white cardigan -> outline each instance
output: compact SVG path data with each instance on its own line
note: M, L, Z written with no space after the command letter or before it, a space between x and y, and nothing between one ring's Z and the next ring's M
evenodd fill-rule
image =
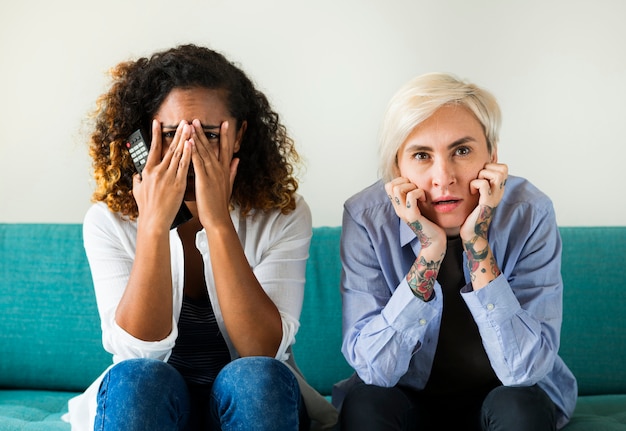
M310 209L302 197L298 196L295 211L285 215L277 211L257 213L241 218L238 210L231 212L232 220L251 268L263 288L279 309L282 321L283 337L275 358L289 364L298 378L310 415L321 408L323 418L317 419L328 424L336 421L336 413L329 403L304 382L290 356L290 347L295 341L304 294L305 274L312 229ZM84 244L93 279L98 309L101 321L103 346L113 357L113 364L132 358L150 358L166 361L170 355L178 334L177 324L182 306L184 279L184 257L182 243L175 229L170 232L171 263L173 288L173 314L172 331L164 340L148 342L137 339L119 327L115 321L115 311L126 287L135 255L137 223L109 210L106 204L100 202L93 205L86 214L83 225ZM63 418L71 423L73 431L92 430L95 416L97 394L101 380L110 367L84 392L69 401L69 412ZM239 356L232 343L225 328L214 284L206 234L204 229L196 234L196 246L203 256L208 292L218 324L229 348L232 360Z

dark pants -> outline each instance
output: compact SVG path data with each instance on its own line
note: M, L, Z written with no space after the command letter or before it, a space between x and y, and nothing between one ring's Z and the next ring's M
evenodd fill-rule
M544 391L536 385L529 387L513 387L499 386L489 392L486 396L479 394L465 394L438 396L427 395L418 391L399 387L385 388L358 383L347 394L340 411L340 421L341 431L383 431L387 430L408 431L424 431L448 429L474 431L552 431L556 430L556 407Z

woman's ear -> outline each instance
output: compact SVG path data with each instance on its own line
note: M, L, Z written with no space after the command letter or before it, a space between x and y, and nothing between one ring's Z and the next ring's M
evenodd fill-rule
M497 148L495 148L492 150L491 157L491 163L497 163L498 158L497 155Z
M240 128L239 129L236 134L235 141L234 149L234 153L237 153L240 149L242 140L244 135L247 128L247 122L243 121Z
M398 156L396 155L393 163L392 170L393 178L396 178L401 176L400 174L400 170L398 164Z

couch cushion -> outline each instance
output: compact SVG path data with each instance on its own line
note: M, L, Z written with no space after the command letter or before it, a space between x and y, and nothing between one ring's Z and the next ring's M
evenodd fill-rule
M562 431L626 431L626 395L597 395L595 396L583 396L578 399L574 416L570 422Z
M76 393L24 390L0 390L0 430L49 431L70 431L70 425L62 421L61 417L67 410L67 401Z
M11 388L80 391L86 388L105 368L111 361L110 355L103 350L100 337L101 332L91 277L82 242L82 227L78 224L0 224L0 314L0 387Z
M564 283L563 304L563 321L561 335L561 344L559 353L576 377L579 385L579 395L615 394L626 393L626 368L623 363L626 356L626 305L625 273L626 263L626 226L621 227L560 227L563 244L562 273Z
M342 311L339 285L341 270L341 262L339 256L340 227L315 227L313 231L309 259L307 265L305 295L300 321L300 327L293 350L296 362L309 383L324 395L331 395L334 382L352 375L352 371L341 353L342 335Z

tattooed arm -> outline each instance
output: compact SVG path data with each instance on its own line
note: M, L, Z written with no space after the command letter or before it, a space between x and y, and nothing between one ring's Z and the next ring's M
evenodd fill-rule
M475 224L474 236L469 240L464 240L463 245L467 255L469 268L472 284L474 290L480 289L499 276L501 272L495 260L491 249L487 240L487 230L494 213L494 209L488 206L480 207L480 212L476 226Z
M409 286L415 296L426 302L434 298L434 287L437 276L446 251L446 236L444 230L423 216L418 207L417 202L424 199L424 192L406 179L399 177L385 185L385 189L398 217L407 223L416 235L422 247L419 254L410 269L406 277Z
M417 222L409 223L409 225L416 234L422 246L420 253L411 267L406 277L409 286L415 296L427 302L434 298L434 286L445 251L441 252L437 250L428 250L433 243L423 232L421 223Z
M468 259L468 263L473 289L477 290L484 287L499 276L501 272L494 257L488 241L488 231L496 209L502 198L508 172L507 166L502 164L488 163L479 175L470 185L473 191L480 194L479 204L469 216L461 228L460 233L463 241L463 245Z

